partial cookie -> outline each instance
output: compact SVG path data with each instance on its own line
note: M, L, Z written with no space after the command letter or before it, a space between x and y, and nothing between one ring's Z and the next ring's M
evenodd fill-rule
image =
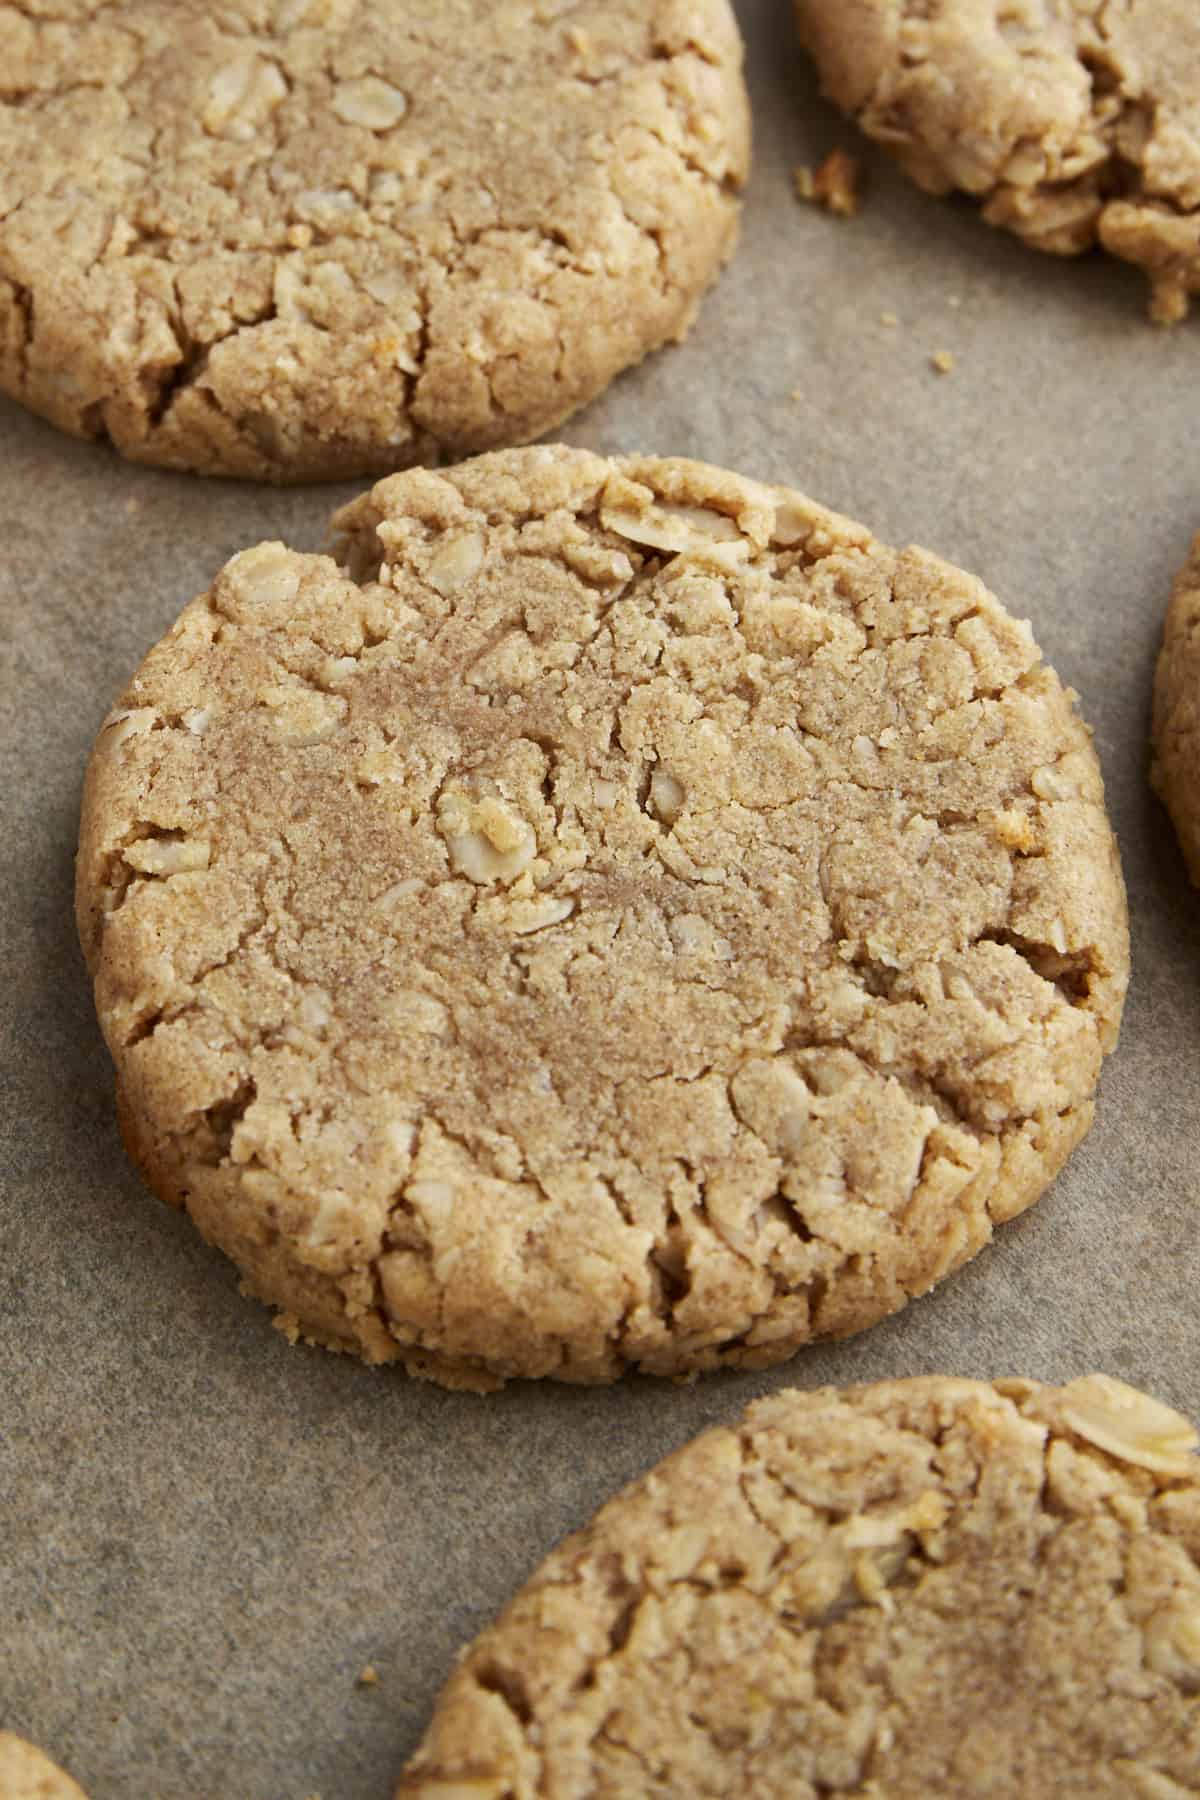
M529 439L562 420L648 351L685 334L701 296L733 249L750 140L739 36L726 0L438 0L233 0L217 8L161 0L65 1L47 15L0 6L0 388L75 435L107 438L132 459L208 473L288 481L374 473Z
M1129 965L1123 887L1091 738L1031 638L977 581L919 550L895 551L800 495L691 462L595 457L561 448L496 454L445 472L397 475L340 513L341 563L268 544L236 556L147 659L100 733L87 778L78 869L78 921L136 1163L304 1334L450 1382L477 1385L519 1375L602 1382L631 1367L664 1374L779 1361L808 1339L858 1331L931 1287L1039 1196L1089 1126L1102 1056L1115 1043Z
M1085 0L937 0L914 7L898 0L794 0L802 38L817 60L827 94L891 151L918 185L935 194L961 189L982 202L984 217L1045 251L1069 255L1096 245L1144 268L1153 286L1152 314L1162 324L1183 318L1200 281L1200 14L1192 0Z
M1187 563L1177 579L1165 619L1163 641L1157 665L1153 708L1151 781L1171 814L1194 884L1200 885L1200 535L1193 542Z
M937 1377L854 1389L783 1393L752 1406L735 1428L709 1431L618 1497L549 1557L497 1622L471 1645L444 1690L428 1733L397 1789L397 1800L660 1800L743 1795L759 1800L807 1800L834 1794L866 1800L1178 1800L1200 1793L1200 1472L1188 1421L1122 1383L1092 1375L1057 1390L1019 1379L991 1384Z
M86 1800L86 1796L74 1781L35 1747L10 1732L0 1730L0 1800Z

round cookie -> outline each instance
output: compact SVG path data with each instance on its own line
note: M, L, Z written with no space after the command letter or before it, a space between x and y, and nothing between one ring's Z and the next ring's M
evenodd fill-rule
M1151 780L1170 813L1194 884L1200 885L1200 536L1196 536L1186 564L1175 583L1164 624L1163 642L1157 665L1153 707Z
M86 1796L76 1783L34 1746L10 1732L0 1730L0 1795L5 1800L86 1800Z
M236 556L147 658L100 734L85 782L77 914L132 1155L158 1193L182 1205L293 1330L454 1384L548 1375L580 1381L777 1362L808 1339L858 1331L931 1287L1038 1197L1090 1124L1102 1055L1115 1042L1129 965L1123 889L1091 738L1030 636L975 580L919 550L895 551L800 495L688 461L604 458L556 448L494 454L445 472L393 476L338 514L340 562L267 544Z
M1058 1389L1018 1380L987 1383L936 1377L847 1390L783 1393L753 1405L734 1428L709 1431L620 1495L549 1557L501 1617L471 1645L445 1687L426 1737L400 1783L396 1800L639 1800L746 1794L761 1800L851 1799L1178 1800L1200 1793L1200 1481L1195 1434L1178 1414L1116 1381L1092 1375Z
M75 435L107 438L132 459L214 474L292 481L376 473L529 439L562 420L647 352L686 333L702 294L732 251L750 140L739 36L726 0L438 0L231 0L220 8L180 6L176 0L114 0L100 8L72 0L45 17L0 5L0 388Z
M914 8L897 0L794 0L802 39L816 57L826 93L870 135L888 147L919 186L935 194L961 189L983 203L984 217L1045 251L1069 255L1096 245L1145 269L1153 286L1152 314L1162 324L1185 317L1191 294L1200 291L1200 137L1193 124L1200 101L1200 14L1190 0L1122 0L1118 5L1075 4L1070 0L936 0Z

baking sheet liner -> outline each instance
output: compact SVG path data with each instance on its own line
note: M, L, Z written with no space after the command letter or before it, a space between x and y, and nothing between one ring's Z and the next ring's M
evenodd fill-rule
M602 1392L520 1384L488 1399L452 1394L286 1342L238 1291L233 1269L139 1184L118 1144L109 1071L74 934L70 901L80 775L95 728L140 657L230 553L265 537L320 548L330 512L354 487L279 492L135 469L0 402L0 1082L0 1722L41 1742L100 1800L383 1800L413 1747L458 1646L488 1620L558 1538L649 1463L766 1390L938 1371L1063 1379L1102 1367L1200 1415L1197 1214L1200 928L1171 832L1145 781L1150 680L1167 590L1200 518L1195 459L1200 319L1168 335L1147 325L1140 277L1099 258L1059 264L985 228L967 206L924 198L819 101L781 0L742 0L757 144L741 249L687 341L627 376L562 435L598 450L689 454L803 488L897 543L922 542L979 574L1034 631L1094 724L1130 892L1135 970L1122 1044L1105 1074L1095 1128L1049 1195L967 1270L866 1337L802 1354L783 1369L674 1387L639 1379ZM842 222L794 200L791 172L841 143L863 153L867 179L859 218Z

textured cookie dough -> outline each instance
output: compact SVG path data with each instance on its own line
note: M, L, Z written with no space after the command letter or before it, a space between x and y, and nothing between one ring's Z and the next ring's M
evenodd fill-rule
M750 140L739 36L726 0L227 0L218 8L172 0L64 0L0 3L0 387L69 432L108 439L132 459L210 473L289 481L379 472L533 438L563 419L649 350L686 334L701 295L732 251Z
M1165 324L1186 316L1190 295L1200 290L1200 8L1188 0L794 0L802 38L818 62L826 92L873 137L888 147L919 186L937 195L959 188L982 202L985 217L1045 251L1070 255L1100 243L1108 252L1145 268L1153 287L1152 314Z
M14 1734L0 1730L0 1800L86 1800L86 1796L75 1782L35 1747Z
M395 475L340 513L341 564L269 543L235 557L148 657L101 731L85 785L77 909L132 1155L160 1195L179 1203L304 1334L450 1382L479 1384L519 1375L607 1381L629 1366L663 1374L778 1361L807 1339L858 1331L931 1287L1038 1197L1089 1125L1102 1055L1115 1041L1129 964L1123 890L1091 739L1030 636L975 580L919 550L894 551L800 495L687 461L608 460L562 448L499 453L445 472Z
M1155 788L1169 810L1194 883L1200 887L1200 535L1194 540L1187 563L1176 581L1165 620L1163 642L1157 666L1153 710L1151 779Z
M967 1800L1179 1800L1200 1793L1200 1480L1195 1434L1181 1416L1118 1382L1091 1375L1057 1390L1019 1379L988 1384L942 1377L779 1396L755 1404L734 1428L709 1431L622 1494L550 1556L495 1625L472 1644L444 1691L427 1736L400 1784L396 1800L695 1800L752 1794L755 1800Z

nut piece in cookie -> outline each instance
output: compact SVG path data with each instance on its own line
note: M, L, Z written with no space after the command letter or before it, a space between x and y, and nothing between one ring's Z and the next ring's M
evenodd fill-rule
M1007 0L937 0L915 7L884 0L793 0L802 40L815 57L827 95L894 154L915 182L933 194L962 191L979 201L986 221L1011 230L1037 249L1070 255L1097 246L1144 269L1152 285L1151 313L1157 322L1172 325L1187 314L1190 296L1200 291L1200 138L1194 123L1200 103L1200 12L1187 0L1144 0L1117 6L1066 4L1053 0L1014 5Z
M982 1382L935 1377L841 1390L781 1393L753 1405L732 1428L709 1431L618 1496L548 1558L500 1617L461 1656L397 1790L397 1800L605 1794L628 1800L691 1800L694 1795L878 1795L897 1800L986 1794L992 1800L1159 1800L1200 1792L1200 1466L1190 1425L1162 1404L1102 1375L1050 1389L1026 1380ZM1173 1446L1168 1457L1144 1450L1148 1440Z
M372 474L536 438L597 395L622 370L688 331L702 296L733 251L750 149L741 39L727 0L581 0L580 5L498 5L495 0L265 0L207 7L170 0L109 0L102 6L0 9L0 388L71 434L109 440L127 457L172 468L282 482Z
M78 861L78 915L130 1153L158 1194L183 1206L294 1333L447 1382L485 1387L518 1375L607 1382L629 1368L666 1375L777 1362L809 1340L859 1331L934 1286L1040 1195L1089 1126L1102 1057L1115 1044L1129 965L1122 884L1090 736L1030 635L975 579L918 550L895 551L801 495L699 464L547 448L390 477L338 514L338 560L263 545L234 557L144 662L99 734L87 778Z

